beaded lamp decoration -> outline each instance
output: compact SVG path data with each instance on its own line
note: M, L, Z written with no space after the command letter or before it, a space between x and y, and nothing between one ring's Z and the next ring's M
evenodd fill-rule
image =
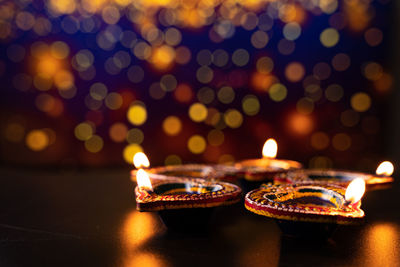
M361 201L356 197L352 197L352 192L347 193L346 189L336 184L332 184L315 182L306 182L298 184L264 185L260 188L247 193L245 200L245 208L256 214L276 219L284 234L291 236L310 238L328 237L339 224L354 224L360 222L364 216L364 212L360 209ZM365 185L364 180L360 179L356 179L357 183L363 182L365 191ZM357 186L355 191L362 191L362 184L358 190ZM348 188L353 191L354 185Z
M149 175L143 170L138 170L137 175L138 186L135 189L137 208L140 211L157 211L167 227L175 230L184 231L206 226L211 214L212 208L222 206L230 205L238 202L241 198L241 189L236 185L220 181L210 181L202 179L190 178L182 178L170 177L166 179L153 180L153 184L150 183ZM147 179L149 182L142 182Z
M365 180L366 184L368 188L391 184L393 182L393 178L391 176L394 170L393 166L390 162L386 161L380 164L377 169L375 175L371 174L349 171L337 170L321 169L297 170L291 171L285 174L279 175L274 179L276 183L295 183L311 181L316 181L333 183L338 184L342 186L347 186L350 182L356 178L360 177Z

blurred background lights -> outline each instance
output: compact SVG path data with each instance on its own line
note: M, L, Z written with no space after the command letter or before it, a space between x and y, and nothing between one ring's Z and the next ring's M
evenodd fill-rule
M110 138L115 142L119 143L124 142L127 135L128 129L126 125L122 123L115 123L110 127L109 134Z
M208 113L207 109L203 104L199 103L195 103L191 105L189 109L189 116L193 121L198 122L204 121L207 117L207 113Z
M194 154L199 154L203 152L205 150L206 146L206 142L204 138L202 136L198 135L194 135L190 137L187 144L189 150Z
M288 153L285 145L293 147L292 153L311 167L347 166L350 156L357 159L357 167L369 166L365 157L378 157L384 148L377 146L384 137L387 122L381 116L392 112L384 104L394 92L395 75L391 61L393 54L389 44L392 20L386 13L394 1L346 1L330 0L308 1L265 1L261 0L234 2L228 0L214 1L181 1L81 0L44 1L39 9L35 1L16 1L4 0L0 9L0 36L4 52L0 57L0 74L5 95L1 106L0 139L4 161L29 162L32 153L40 152L45 163L62 164L66 158L75 158L79 164L98 165L131 164L133 155L144 148L151 153L155 166L201 161L210 162L228 162L253 155L265 135L277 135L282 142L282 153ZM245 136L249 141L245 148L239 144Z
M289 64L288 64L285 69L285 75L288 81L295 82L301 81L303 78L305 74L305 70L302 64L298 62L293 62Z
M328 48L331 47L335 46L339 41L339 34L337 30L333 28L328 28L324 30L323 30L321 34L320 35L320 40L323 46L328 47Z
M91 138L93 134L93 129L91 125L87 123L79 123L75 128L75 137L80 140L83 141L85 141Z
M242 108L244 113L249 116L253 116L257 114L259 112L260 108L260 103L257 97L253 95L248 95L244 97L242 101Z
M100 151L103 147L104 142L102 138L100 136L94 135L87 139L84 144L86 149L90 152L92 153L96 153Z
M351 104L352 108L356 111L363 112L369 109L371 105L371 99L369 95L365 93L361 92L354 94L351 98Z
M162 125L164 132L168 135L173 136L178 135L182 128L182 124L179 118L175 116L169 116L163 121L163 125Z
M220 102L224 103L225 104L229 104L233 101L235 97L235 93L233 89L230 87L226 86L221 88L218 90L217 96Z
M29 132L26 137L26 144L31 150L36 151L40 151L45 149L49 144L49 138L47 134L42 130L33 130Z
M241 113L238 110L234 109L228 109L224 114L224 119L226 124L231 128L236 128L240 127L243 121L243 117Z
M272 85L269 90L269 95L272 100L276 102L279 102L285 99L287 95L287 89L284 85L280 83L275 83L277 84Z
M142 125L147 119L147 111L145 107L141 105L135 104L137 105L133 105L128 109L127 116L128 120L134 125Z

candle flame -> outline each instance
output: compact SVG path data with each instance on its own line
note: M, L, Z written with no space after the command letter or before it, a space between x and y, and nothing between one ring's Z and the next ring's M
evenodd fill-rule
M262 153L263 157L270 158L275 158L277 154L278 147L277 143L274 138L269 138L264 144L262 151Z
M364 179L360 178L356 178L349 184L346 190L345 197L346 201L353 203L355 203L359 201L362 197L364 194L366 187L366 185Z
M384 161L377 167L376 172L376 174L379 175L390 176L392 175L394 171L394 167L392 163L389 161Z
M137 183L140 188L147 188L151 190L152 190L152 185L148 174L145 170L141 169L140 168L137 172L136 177Z
M149 161L146 155L142 152L139 152L134 155L133 160L134 165L137 169L140 168L144 167L145 168L149 167L150 165Z

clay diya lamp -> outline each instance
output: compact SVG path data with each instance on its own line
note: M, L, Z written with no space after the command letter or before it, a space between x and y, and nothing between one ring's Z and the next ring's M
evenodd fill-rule
M199 178L210 180L218 180L230 182L234 182L237 178L237 170L234 166L220 165L192 164L173 165L151 168L149 168L150 164L148 158L143 152L139 152L134 155L133 163L137 169L142 168L147 168L146 171L148 173L151 180L156 179L167 179L170 177ZM137 170L131 170L131 180L136 181L136 176Z
M238 202L241 198L241 189L236 185L220 181L210 181L203 179L176 177L171 176L166 179L157 179L150 182L149 176L143 169L139 169L136 175L138 185L135 189L136 201L138 210L144 212L157 212L168 229L177 232L204 232L207 228L211 216L214 208L233 204Z
M349 184L347 189L336 184L332 184L321 182L307 182L295 184L265 185L261 188L252 191L247 194L245 198L245 208L256 214L261 215L275 219L280 227L284 235L304 239L327 239L339 225L357 224L363 221L364 213L360 208L361 204L360 200L365 190L365 183L363 179L357 178Z
M268 181L272 181L275 176L286 173L289 171L298 169L302 168L302 164L298 162L290 160L276 159L277 151L278 148L277 143L274 139L270 138L265 143L262 150L263 158L257 159L250 159L244 160L239 162L234 165L238 170L239 174L244 178L242 185L245 191L248 191L258 187L264 182Z
M364 179L368 189L373 189L385 187L389 185L393 182L393 178L391 176L394 170L393 164L388 161L384 161L377 167L375 175L371 174L358 172L338 170L320 169L298 170L291 171L286 174L280 175L275 178L275 183L295 183L311 181L316 181L333 183L338 184L344 187L348 186L349 183L356 178L360 178Z

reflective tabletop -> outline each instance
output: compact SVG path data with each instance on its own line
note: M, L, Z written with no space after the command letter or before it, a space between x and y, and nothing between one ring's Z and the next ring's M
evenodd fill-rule
M367 215L364 224L356 226L340 226L329 239L323 242L298 240L282 236L279 228L274 220L252 214L245 209L242 202L232 206L216 209L211 219L208 232L172 233L166 229L156 213L135 211L134 185L129 178L129 170L114 169L90 170L42 170L1 168L0 173L0 266L201 266L380 266L400 266L400 218L399 205L400 187L397 181L390 189L368 191L363 199L362 208Z

